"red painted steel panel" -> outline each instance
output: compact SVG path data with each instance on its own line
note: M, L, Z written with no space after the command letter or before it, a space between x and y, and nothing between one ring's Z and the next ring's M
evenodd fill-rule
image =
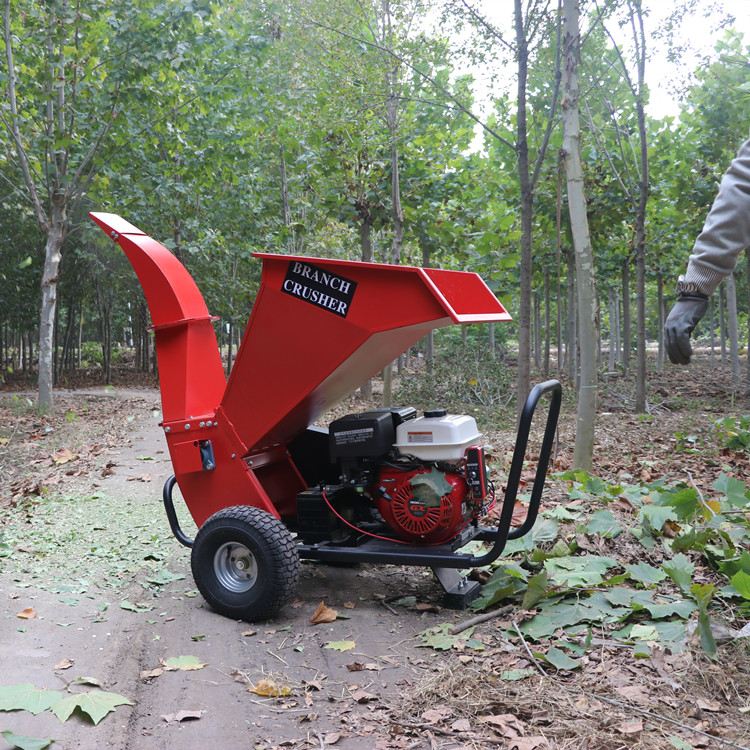
M95 213L90 216L124 249L144 289L155 330L165 430L180 490L198 526L219 509L239 504L255 505L277 516L296 513L296 495L305 485L284 446L317 418L433 329L454 323L510 320L509 316L477 274L343 261L262 254L263 272L261 286L228 385L225 380L213 325L203 298L188 272L168 250L116 214ZM210 439L216 468L204 471L195 442ZM258 466L251 465L256 453Z
M477 274L446 271L434 273L417 268L279 255L259 254L263 261L262 284L229 380L222 405L246 445L260 447L290 440L316 418L386 366L429 331L462 320L467 322L507 320L511 318Z

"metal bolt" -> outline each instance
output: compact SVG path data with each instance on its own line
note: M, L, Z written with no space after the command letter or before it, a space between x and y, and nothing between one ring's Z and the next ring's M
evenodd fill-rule
M232 453L234 454L231 454L231 458L234 459L236 458L236 454Z
M165 428L165 433L169 433L171 430L172 429L168 426L166 427Z
M184 429L186 430L190 430L191 428L190 424L185 424Z
M199 428L200 426L202 428L206 426L206 423L203 421L199 423Z

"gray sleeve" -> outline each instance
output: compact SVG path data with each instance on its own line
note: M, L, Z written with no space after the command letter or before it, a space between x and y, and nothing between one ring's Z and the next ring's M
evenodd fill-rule
M685 284L694 285L697 290L711 296L722 280L733 271L740 253L750 245L750 139L744 143L722 179L719 192L710 210L702 230L695 243L684 279Z

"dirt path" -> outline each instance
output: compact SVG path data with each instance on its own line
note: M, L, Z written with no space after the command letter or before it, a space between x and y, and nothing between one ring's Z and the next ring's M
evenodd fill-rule
M90 392L92 398L120 399L128 408L113 410L112 423L123 422L121 449L99 450L90 470L59 483L53 497L43 496L28 517L16 508L2 527L7 555L0 559L0 601L4 602L0 630L0 686L31 684L38 688L79 693L93 688L75 681L93 678L104 690L126 697L133 705L122 705L95 726L77 714L63 724L49 710L35 716L26 711L0 713L0 731L54 740L53 748L194 748L429 747L430 741L389 744L387 706L398 702L400 691L432 668L438 657L432 650L417 650L416 633L458 615L419 611L394 603L399 596L417 596L420 603L438 603L442 592L427 573L390 567L337 568L304 563L297 599L274 621L250 625L213 614L196 591L189 570L189 550L172 540L161 503L161 486L172 470L158 423L158 395L154 392ZM322 600L346 618L315 626L308 621ZM189 655L205 667L193 670L163 671L163 660ZM260 684L290 694L268 698L247 690ZM200 718L164 720L185 710ZM344 641L355 643L348 651L326 647ZM34 611L32 620L17 617L25 609Z

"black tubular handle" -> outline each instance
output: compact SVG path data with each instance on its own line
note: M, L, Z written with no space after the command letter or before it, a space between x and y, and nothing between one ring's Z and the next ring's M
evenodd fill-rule
M166 480L163 490L163 501L167 517L173 534L180 543L189 548L193 547L193 540L188 537L182 530L179 524L172 497L172 493L176 482L176 477L173 475Z
M507 483L505 495L497 528L494 545L485 555L472 557L470 564L474 566L483 566L492 563L502 554L508 539L518 538L526 534L533 526L537 518L558 420L562 395L562 386L558 380L549 380L535 386L529 393L521 414L516 442ZM520 528L511 531L510 528L533 417L537 405L541 397L550 392L550 402L544 434L526 518Z

